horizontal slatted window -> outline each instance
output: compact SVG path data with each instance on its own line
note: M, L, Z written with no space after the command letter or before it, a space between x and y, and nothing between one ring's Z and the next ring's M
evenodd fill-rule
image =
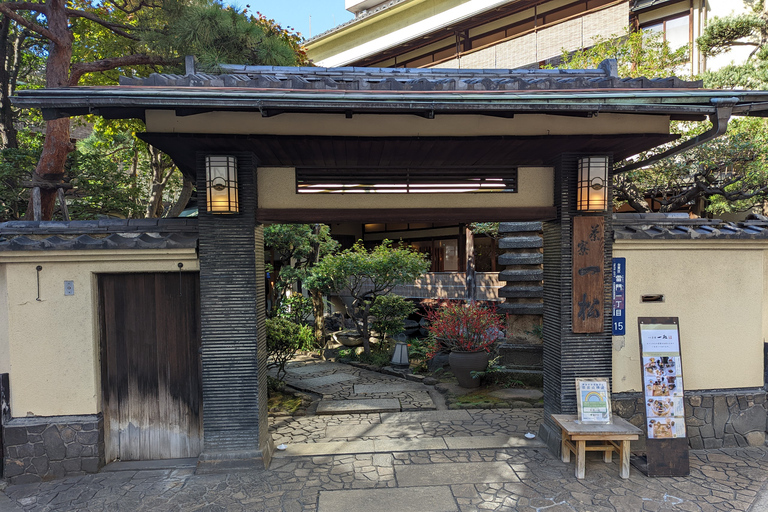
M454 193L517 192L517 167L505 168L315 168L296 168L297 193L387 193L391 194L424 193Z

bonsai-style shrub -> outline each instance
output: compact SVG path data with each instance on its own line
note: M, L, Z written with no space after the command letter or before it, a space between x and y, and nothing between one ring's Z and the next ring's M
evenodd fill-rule
M297 324L282 318L271 318L266 320L266 328L267 350L270 361L268 363L268 368L277 368L277 379L282 381L286 373L285 367L286 363L292 359L296 352L304 347L309 346L313 341L313 334L312 329L308 326Z
M384 339L393 337L404 331L405 325L405 320L408 316L416 311L416 306L399 295L391 294L377 297L372 306L369 312L376 318L372 325L373 329L383 335Z
M310 290L318 290L324 293L337 293L346 289L353 299L353 305L348 310L363 341L365 353L371 354L369 339L370 333L369 319L371 307L379 297L389 294L395 286L413 282L424 274L429 269L429 263L423 255L408 247L393 247L391 241L385 240L369 252L360 241L351 248L338 253L325 256L312 270L305 283Z
M460 352L468 352L489 351L502 333L502 318L496 311L495 306L482 306L475 302L445 302L436 308L427 310L427 319L429 323L427 329L430 334L430 357L442 351Z

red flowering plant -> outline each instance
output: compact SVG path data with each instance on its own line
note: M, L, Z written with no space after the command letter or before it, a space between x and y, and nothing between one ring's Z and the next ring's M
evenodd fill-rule
M429 323L427 329L430 334L429 346L429 358L442 351L467 352L488 351L502 334L502 318L496 311L495 305L482 306L474 302L443 302L436 308L427 310L426 316Z

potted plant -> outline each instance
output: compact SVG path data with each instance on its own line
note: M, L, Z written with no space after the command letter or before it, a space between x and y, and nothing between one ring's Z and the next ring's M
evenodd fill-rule
M435 309L427 310L428 330L430 334L430 357L440 352L449 351L449 364L460 386L468 388L479 387L480 379L471 377L473 371L483 372L487 368L490 350L501 334L502 321L493 306L486 307L473 302L447 302Z

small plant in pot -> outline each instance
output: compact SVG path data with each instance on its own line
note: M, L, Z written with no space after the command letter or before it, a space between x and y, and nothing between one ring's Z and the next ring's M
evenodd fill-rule
M449 364L461 387L474 388L480 385L479 377L474 379L471 372L483 372L487 368L490 350L501 334L502 320L493 306L488 307L479 305L475 302L446 302L434 309L427 310L428 330L430 334L430 357L440 352L449 351Z

